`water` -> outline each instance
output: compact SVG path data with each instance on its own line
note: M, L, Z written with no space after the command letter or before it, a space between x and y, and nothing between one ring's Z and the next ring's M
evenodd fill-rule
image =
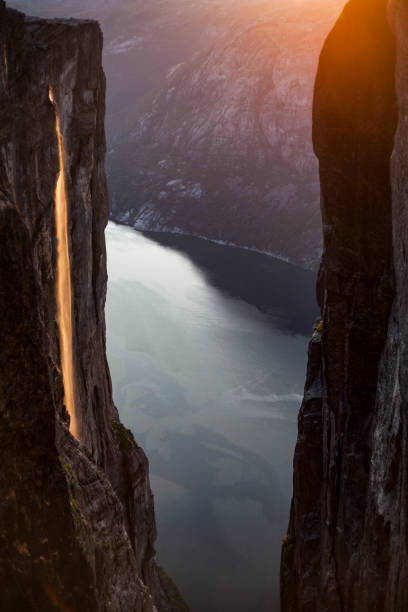
M154 236L160 243L127 228L109 224L107 231L108 264L107 333L109 359L116 403L123 421L130 428L149 456L159 535L157 547L159 561L176 582L193 612L271 612L279 610L279 562L281 541L287 526L291 493L292 459L296 433L296 421L304 384L308 336L316 313L314 301L314 275L266 256L180 236Z

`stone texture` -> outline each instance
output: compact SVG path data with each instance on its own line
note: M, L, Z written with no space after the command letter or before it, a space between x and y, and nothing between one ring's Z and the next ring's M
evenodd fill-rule
M405 3L398 0L351 0L324 45L316 81L314 109L314 147L320 163L321 199L324 230L324 252L318 282L318 296L323 318L319 358L312 342L304 400L299 419L299 434L294 463L294 493L289 528L282 552L282 611L403 612L408 606L406 457L407 423L406 413L407 269L406 263L407 129L407 49L408 15ZM316 379L322 379L321 390L315 397L309 393Z
M49 360L48 350L44 350L44 329L40 315L40 294L36 281L29 232L17 208L0 188L0 236L1 242L0 275L0 455L2 468L0 474L0 609L7 611L40 610L61 610L98 609L93 591L89 565L76 537L66 482L58 461L58 451L55 444L56 402L54 394L58 396L61 405L62 388L60 378Z
M104 309L106 290L106 262L104 230L109 212L104 167L105 144L104 127L105 80L101 66L102 38L98 25L88 21L30 19L0 3L0 225L2 249L0 255L0 379L1 452L4 465L11 466L0 475L0 608L6 610L133 610L148 612L178 610L183 603L174 602L174 588L168 595L154 557L155 525L153 499L149 483L147 458L121 423L112 401L110 377L106 359ZM68 433L69 419L64 407L55 301L56 243L54 221L54 191L59 168L55 110L49 99L49 88L53 90L65 145L74 318L73 325L75 382L81 444Z

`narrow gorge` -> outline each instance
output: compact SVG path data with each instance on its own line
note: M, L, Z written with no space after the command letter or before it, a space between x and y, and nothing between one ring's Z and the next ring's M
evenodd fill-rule
M98 24L88 21L34 19L10 9L0 0L0 318L0 457L3 468L0 473L0 610L60 610L166 612L187 610L177 590L155 560L155 517L146 456L120 422L112 401L111 382L106 358L104 309L107 277L104 231L109 214L104 165L105 80L101 65L102 37Z
M407 502L407 261L407 122L408 10L404 0L350 0L326 41L320 59L315 88L313 128L314 148L320 164L321 198L324 232L324 249L317 289L322 318L310 343L308 371L304 399L299 418L299 432L294 461L294 490L288 535L283 540L281 575L282 612L403 612L408 609Z
M109 211L105 169L105 78L102 66L103 34L94 20L30 18L0 2L0 464L0 610L16 612L189 612L180 592L156 561L156 523L147 456L120 419L114 402L106 351L105 305L107 289L105 234ZM293 496L288 530L282 541L280 586L281 612L406 612L408 608L408 224L408 8L406 0L349 0L323 46L316 79L313 108L313 146L319 162L324 248L317 285L320 313L309 346L307 375L294 458ZM289 378L297 376L304 318L315 308L308 294L309 277L279 261L275 277L262 284L262 291L286 295L248 324L249 305L237 302L234 269L255 277L247 252L238 253L234 266L220 255L225 246L195 247L203 278L182 258L173 259L144 235L118 233L113 223L108 230L113 244L133 243L117 255L118 266L132 253L160 253L155 264L167 282L143 286L139 277L118 278L147 293L117 294L121 306L140 302L161 320L170 340L164 351L151 333L143 360L133 355L130 329L123 332L126 359L146 366L149 397L173 395L172 424L158 422L169 407L156 401L146 419L157 435L151 440L152 476L194 502L200 529L177 507L179 525L173 521L169 548L185 533L203 538L184 537L178 561L186 566L199 558L201 575L188 585L208 612L227 581L235 592L218 603L223 611L272 609L279 596L279 543L253 563L256 538L268 543L272 524L280 541L291 487L282 476L291 447L290 410L296 415L301 391ZM307 139L309 124L303 121L309 98L299 94L294 134L276 128L274 138L285 141L285 158L280 166L258 147L237 147L236 156L249 173L248 185L257 177L270 195L251 211L251 192L241 189L241 169L229 185L219 164L236 138L238 121L231 121L231 142L208 130L216 145L207 177L225 182L225 191L213 188L235 217L239 195L246 216L233 241L248 247L248 227L262 218L261 203L276 203L284 224L262 223L262 249L273 252L269 240L281 240L280 254L308 268L319 253L319 225L316 221L315 163ZM189 233L199 233L195 215L205 194L193 173L190 184L163 156L157 126L164 127L153 113L137 119L141 131L130 134L153 152L132 157L134 142L122 144L125 155L112 164L117 192L127 175L132 192L136 165L147 213L141 228L163 229L153 201L156 197L169 221L180 213L164 204L176 201ZM157 116L169 117L164 141L173 161L174 126L179 126L183 157L193 141L186 120L188 103L179 101L180 117L167 112L170 99L191 100L192 83L206 119L206 84L216 75L223 109L232 108L219 53L211 50L207 81L207 56L195 56L194 62L168 74L169 83L153 101ZM214 277L201 262L204 254L227 279L237 315L206 287ZM255 25L242 47L277 52L274 26ZM266 181L295 160L299 154L299 176L289 172L291 189L272 193ZM180 302L170 300L181 261L190 271L196 294L187 283ZM138 227L140 210L115 202L112 210L122 222ZM245 536L236 552L223 535L220 518ZM129 402L144 396L125 393L136 369L120 373L117 391ZM160 354L167 391L157 381L149 348ZM225 215L225 234L220 234L220 206L209 237L224 240L232 225ZM175 346L190 328L188 351L177 355ZM295 204L304 196L299 225L293 224ZM194 375L199 380L202 398L192 402ZM284 112L294 90L289 85L279 109ZM145 321L135 307L127 307L129 319ZM303 92L303 76L313 68L309 60L295 89ZM189 238L177 236L173 243L182 251ZM122 335L112 333L112 347L122 346ZM206 372L203 357L206 347L212 363ZM332 25L332 9L328 8L321 18ZM218 566L212 559L228 542ZM243 356L238 370L229 355ZM277 459L267 453L275 445L281 454ZM250 428L258 414L263 429ZM262 587L261 565L270 574ZM164 367L177 360L176 374ZM116 315L122 332L123 308ZM273 311L282 327L271 325ZM255 121L244 126L253 136ZM168 322L173 308L174 335ZM268 438L268 418L275 430ZM169 472L179 467L179 480ZM266 70L273 72L272 54ZM195 110L190 125L196 129Z

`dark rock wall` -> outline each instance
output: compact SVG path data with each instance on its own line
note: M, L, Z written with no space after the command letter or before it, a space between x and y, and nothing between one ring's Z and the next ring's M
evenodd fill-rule
M408 268L407 264L408 242L408 218L406 210L408 191L407 154L408 132L408 50L407 46L408 28L408 8L406 2L394 0L388 5L388 17L396 37L397 60L395 76L399 115L399 119L391 162L393 233L393 258L395 274L395 298L389 322L386 348L383 354L380 368L374 427L372 434L372 455L366 523L363 538L367 553L360 577L360 585L366 573L372 574L379 584L375 592L362 592L361 601L369 609L401 612L408 609L408 501L407 497L408 487L407 477L408 461L407 383L408 361L407 349L408 333Z
M105 80L101 66L102 36L96 23L67 20L51 21L25 18L21 13L8 10L0 0L0 296L0 446L3 467L0 478L0 610L134 610L150 612L155 608L165 611L178 609L166 594L154 557L155 526L153 500L149 483L147 458L120 423L112 399L110 376L106 360L104 307L107 281L104 230L109 212L104 167L105 144L104 129ZM69 204L69 235L74 318L73 325L76 402L79 421L79 443L68 433L69 419L63 405L63 384L60 369L58 330L56 320L55 291L57 249L54 219L54 194L59 168L55 108L58 112L66 153L66 173ZM53 91L56 107L49 101L49 88Z
M406 153L407 55L407 9L403 1L369 0L350 0L327 40L321 55L315 88L314 111L314 147L320 163L321 201L324 232L324 249L317 290L323 321L311 342L304 402L299 417L299 433L294 462L294 492L289 529L282 549L282 611L401 612L408 607L406 478L407 474L407 425L405 399L407 316L406 243L407 239L405 206L407 191Z
M90 568L75 536L75 529L65 477L59 465L57 449L55 445L55 407L53 382L50 378L49 356L43 347L44 327L41 322L39 292L35 282L33 259L28 230L15 205L1 189L0 194L0 234L1 246L0 269L0 457L2 468L0 472L0 609L6 611L45 610L62 610L97 609Z

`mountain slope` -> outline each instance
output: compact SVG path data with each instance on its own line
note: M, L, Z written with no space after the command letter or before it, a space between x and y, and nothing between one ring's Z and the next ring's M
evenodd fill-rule
M320 47L342 4L338 1L326 2L316 0L286 7L255 6L229 27L226 34L208 50L168 71L166 85L138 110L125 138L114 140L108 159L111 195L111 215L113 219L128 223L138 228L192 233L274 253L306 266L312 265L319 257L321 240L317 163L311 147L311 107L313 83Z
M242 19L244 14L252 12L252 7L259 4L259 0L153 0L147 3L143 0L9 0L9 5L32 15L48 18L67 18L94 19L100 23L104 37L103 62L108 81L106 122L108 141L123 133L129 117L133 116L134 107L151 91L164 83L166 73L172 66L189 58L198 51L208 48L211 43L221 37L233 22ZM281 0L268 0L270 5Z
M127 0L98 2L94 0L54 2L47 0L12 0L12 4L45 16L85 16L100 19L105 39L104 66L107 76L108 178L111 196L112 218L141 228L186 232L271 252L307 267L316 265L321 249L321 224L318 212L318 189L317 166L310 143L312 90L319 50L345 0L293 0L289 2L248 0L155 0L149 3Z

